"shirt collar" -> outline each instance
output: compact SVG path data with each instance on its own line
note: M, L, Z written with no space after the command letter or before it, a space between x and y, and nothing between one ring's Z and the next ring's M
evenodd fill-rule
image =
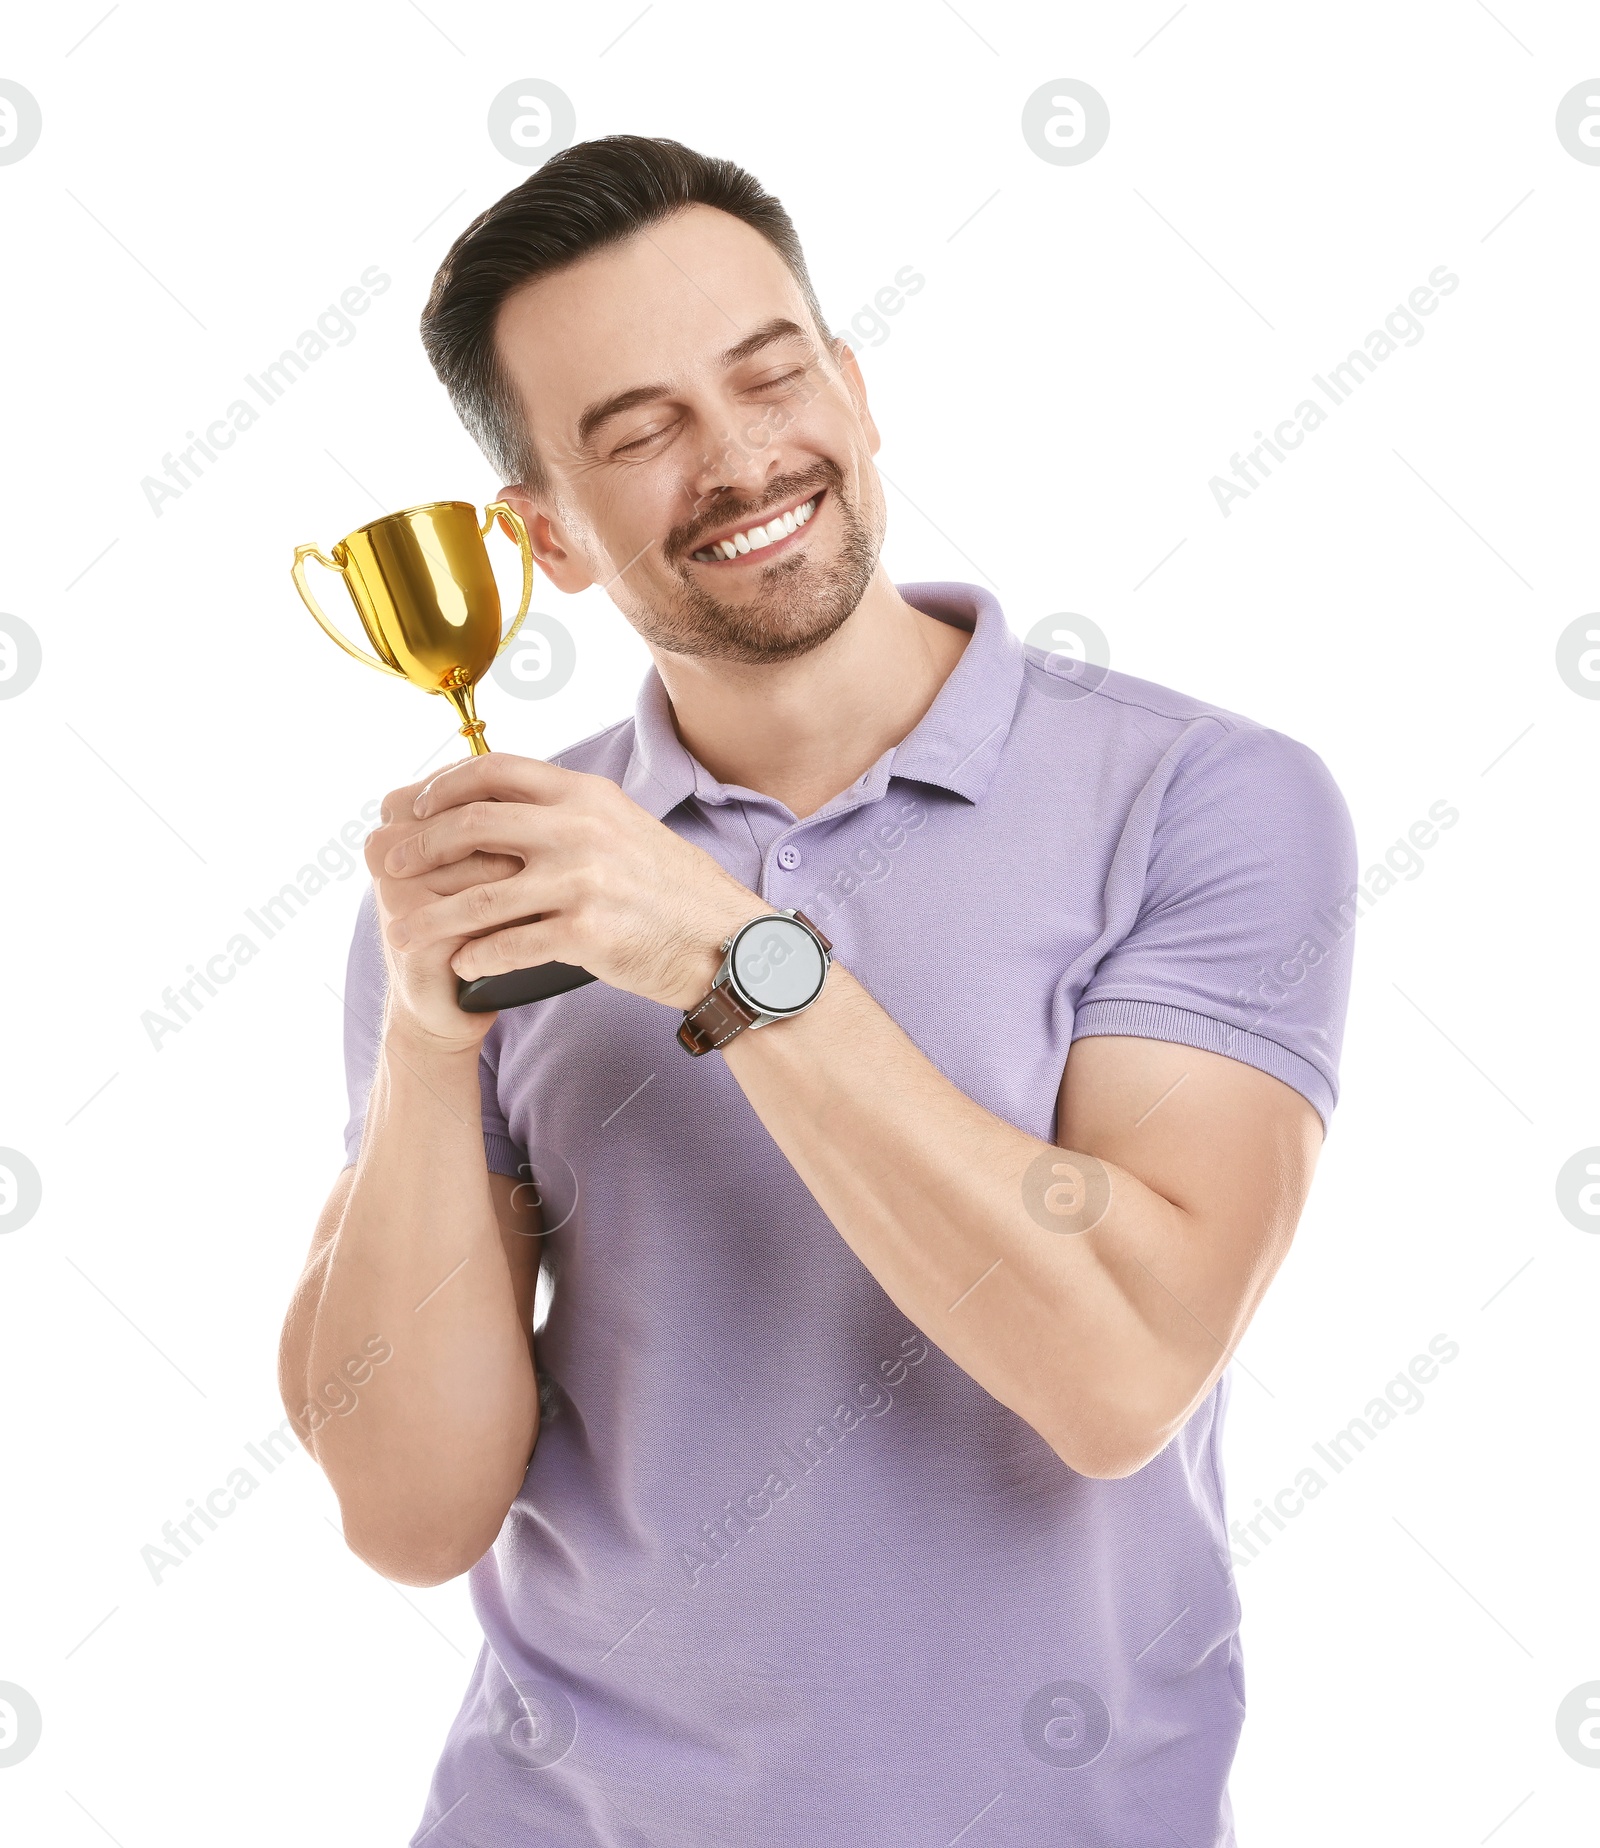
M982 798L997 768L1015 710L1024 670L1023 644L1010 630L996 598L978 587L960 583L930 582L898 585L899 595L920 611L970 631L970 640L927 712L906 738L886 752L856 785L826 805L822 813L883 795L891 777L938 785L974 803ZM752 792L716 781L678 739L667 692L654 665L642 684L636 707L632 751L621 785L626 793L659 820L691 795L712 803L748 798Z

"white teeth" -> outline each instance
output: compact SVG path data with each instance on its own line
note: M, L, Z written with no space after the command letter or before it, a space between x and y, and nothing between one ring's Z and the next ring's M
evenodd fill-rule
M699 560L709 563L718 559L728 560L765 547L791 534L807 523L814 513L816 503L813 499L763 525L757 525L730 538L715 542L693 555Z

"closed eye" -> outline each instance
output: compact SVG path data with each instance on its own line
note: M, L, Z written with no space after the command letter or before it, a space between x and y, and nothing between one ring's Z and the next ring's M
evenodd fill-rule
M640 452L655 444L657 440L673 428L673 424L667 424L658 427L615 447L611 453L614 457Z
M752 392L759 392L794 383L805 376L806 367L799 367L764 380L749 388Z

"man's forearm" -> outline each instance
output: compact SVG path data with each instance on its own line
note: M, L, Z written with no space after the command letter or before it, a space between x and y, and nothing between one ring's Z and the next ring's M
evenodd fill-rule
M476 1050L442 1052L386 1031L371 1089L361 1154L340 1223L322 1261L322 1281L304 1353L305 1399L317 1405L321 1382L336 1380L374 1337L393 1352L346 1412L324 1417L309 1441L340 1498L347 1538L355 1550L388 1575L425 1583L457 1573L488 1549L521 1482L538 1432L538 1400L528 1332L521 1320L484 1161Z
M1217 1251L1188 1212L1109 1160L1095 1164L1110 1183L1109 1205L1090 1231L1047 1230L1027 1208L1028 1188L1043 1199L1056 1149L986 1111L947 1080L845 969L836 964L820 1002L794 1020L737 1036L723 1049L727 1063L761 1119L839 1232L903 1312L960 1367L1038 1431L1072 1467L1093 1475L1123 1475L1153 1455L1176 1430L1225 1359L1234 1307L1215 1286Z

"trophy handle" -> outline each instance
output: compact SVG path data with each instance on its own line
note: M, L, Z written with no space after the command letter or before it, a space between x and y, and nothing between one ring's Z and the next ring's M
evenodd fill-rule
M523 582L521 602L516 616L502 638L496 651L497 655L504 650L517 633L528 611L534 579L534 566L529 538L522 517L507 502L500 500L487 505L480 534L485 537L497 516L510 521L514 528L522 562Z
M404 679L404 675L386 663L366 654L347 640L320 608L307 582L305 564L306 558L313 558L328 569L342 574L338 565L312 543L296 547L292 576L299 595L324 632L348 654L357 660L386 674Z

